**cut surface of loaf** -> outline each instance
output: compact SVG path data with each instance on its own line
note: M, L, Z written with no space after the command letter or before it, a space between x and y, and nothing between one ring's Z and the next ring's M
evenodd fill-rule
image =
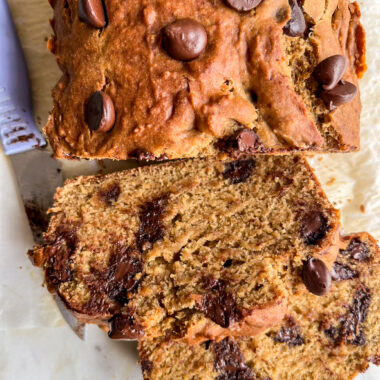
M226 336L254 335L281 321L285 314L290 290L295 282L302 284L301 273L304 261L311 257L321 259L329 269L336 259L339 215L326 198L318 182L304 159L294 156L259 156L255 158L223 162L200 159L173 162L145 167L104 176L82 177L69 181L57 191L49 228L45 235L46 245L37 247L30 253L36 265L44 266L47 287L59 295L70 309L82 320L96 323L108 329L108 321L111 321L110 337L137 339L169 335L193 344L210 339L219 340Z
M368 234L362 233L343 238L341 249L332 271L333 283L331 290L326 296L319 297L305 291L298 286L294 290L294 296L290 299L287 314L280 325L252 338L237 339L227 338L220 342L209 341L197 346L189 346L184 343L164 340L143 341L139 344L144 380L217 380L237 379L242 380L283 380L287 379L316 380L342 380L353 379L357 374L366 370L369 363L380 365L380 254L375 240Z
M358 78L365 69L365 37L358 5L347 0L269 0L242 2L257 5L248 11L242 10L232 0L164 0L144 1L104 0L92 0L92 14L85 6L86 0L50 0L54 9L53 36L48 45L56 57L63 74L53 92L54 108L45 129L56 156L60 158L108 158L117 159L136 158L145 160L254 153L282 153L298 151L329 152L356 151L359 147L359 122L361 106L358 90ZM342 60L325 65L320 76L313 75L318 64L338 54Z

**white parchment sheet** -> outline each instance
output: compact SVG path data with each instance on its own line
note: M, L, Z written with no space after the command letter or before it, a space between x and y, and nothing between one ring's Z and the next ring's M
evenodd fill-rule
M30 264L26 256L26 251L33 246L32 238L9 163L4 154L0 152L0 361L0 380L66 380L141 379L140 370L136 363L137 355L134 343L110 341L97 327L90 327L87 342L81 342L66 326L47 291L43 288L41 271ZM344 232L368 231L380 240L380 4L380 0L361 0L360 4L363 15L363 22L367 32L368 50L368 71L361 82L361 93L363 104L362 126L361 130L362 148L360 153L315 157L311 162L329 197L342 212L342 223ZM52 103L50 93L60 74L54 58L46 48L46 39L52 33L47 19L52 18L52 12L47 0L8 0L10 5L26 56L31 77L36 117L39 126L44 126ZM87 162L83 165L67 163L65 168L72 175L84 172L83 167L89 165L88 172L96 171L98 166ZM359 379L371 380L380 379L380 369L373 368Z

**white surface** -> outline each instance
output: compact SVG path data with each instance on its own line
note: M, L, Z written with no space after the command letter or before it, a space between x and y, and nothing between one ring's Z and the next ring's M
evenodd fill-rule
M25 253L32 247L32 239L7 158L0 152L0 293L0 380L96 380L111 379L136 380L141 379L136 350L133 343L111 341L97 327L90 327L87 342L81 342L65 324L46 290L42 286L42 277L39 269L32 267ZM359 0L363 13L363 20L366 27L369 50L368 59L369 70L360 84L364 106L362 121L362 149L360 153L313 159L313 163L329 197L342 212L344 231L349 232L367 230L380 240L380 115L380 109L377 105L380 99L380 56L378 52L380 37L380 0ZM47 0L9 0L26 54L31 75L37 121L42 126L51 107L50 90L60 76L53 56L47 51L45 38L51 33L47 19L52 16ZM359 376L361 380L380 380L380 370L373 367L365 375ZM364 214L360 209L361 204L366 208Z

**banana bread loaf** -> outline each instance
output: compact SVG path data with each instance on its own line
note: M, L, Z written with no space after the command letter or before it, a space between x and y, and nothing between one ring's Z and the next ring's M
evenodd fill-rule
M338 212L329 203L304 159L294 156L262 156L254 158L222 162L199 159L166 163L103 176L83 177L69 181L57 192L45 246L35 248L31 255L36 264L44 267L47 287L59 295L70 309L82 320L96 323L108 330L108 320L111 327L109 333L112 338L142 339L169 335L192 344L211 339L221 339L226 336L253 335L279 323L285 315L290 290L295 283L305 284L310 291L321 295L329 291L330 279L323 277L336 259L339 222ZM304 260L308 260L308 268L304 268ZM313 274L321 274L322 280Z
M369 362L380 365L380 261L379 250L373 238L366 233L345 237L337 260L334 264L332 273L333 283L330 293L323 297L318 297L301 289L295 289L293 297L289 299L287 315L281 325L252 338L239 340L227 338L219 342L206 342L198 346L188 346L184 342L159 340L140 342L139 347L143 372L145 380L202 380L218 379L261 380L267 379L276 380L294 379L307 380L344 380L353 379L357 374L366 370Z
M54 10L54 35L48 44L64 74L53 92L54 106L45 131L58 158L109 158L116 159L134 158L148 160L205 156L236 156L242 153L283 153L295 151L331 152L354 151L359 148L359 120L361 107L357 80L365 69L365 38L358 5L346 0L136 0L50 0Z

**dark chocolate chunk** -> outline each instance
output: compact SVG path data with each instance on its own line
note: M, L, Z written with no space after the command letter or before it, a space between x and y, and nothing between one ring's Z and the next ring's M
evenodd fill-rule
M216 280L212 278L204 278L204 285L208 292L203 297L202 301L197 307L209 318L216 323L225 328L229 327L236 321L240 320L242 317L241 311L237 305L233 294L227 291L225 281L221 280Z
M70 265L70 258L75 252L77 247L78 241L75 228L67 224L59 227L53 236L46 238L48 246L45 249L49 257L48 264L46 271L46 279L47 283L50 288L57 288L60 284L71 280L72 276Z
M153 362L149 360L145 359L142 359L141 361L141 365L142 371L148 373L148 374L152 371L153 367Z
M258 137L254 131L246 128L238 131L232 136L227 139L219 141L216 145L219 150L226 152L233 156L237 158L244 154L250 154L264 151L263 150L263 146L259 141Z
M334 55L325 59L318 64L315 68L313 73L314 77L322 86L323 90L330 90L334 88L342 78L346 70L348 65L348 61L346 57L342 55Z
M316 295L321 296L326 295L330 291L331 285L331 275L327 267L324 262L318 259L310 258L304 262L302 273L302 278L305 285L308 290L312 293Z
M370 255L370 251L367 245L357 238L353 238L355 239L352 239L348 246L345 250L340 250L340 254L344 256L348 256L351 259L361 262L369 261L371 257Z
M106 205L111 206L113 202L117 201L121 191L120 186L116 183L114 183L109 185L105 188L99 191L98 194L99 197Z
M167 53L174 59L184 61L190 61L200 56L206 48L207 44L207 33L203 25L192 19L186 18L184 19L180 19L175 21L164 28L162 33L163 41L163 46Z
M214 368L219 374L216 380L254 380L254 375L251 369L246 365L244 357L238 345L230 338L226 338L219 343L213 342L212 345L212 349L214 353Z
M245 182L252 174L254 170L255 166L255 162L252 158L247 160L240 160L232 162L225 164L225 169L223 173L224 179L229 179L231 184L236 184Z
M355 97L357 93L357 87L352 83L341 80L333 89L329 90L321 90L320 95L322 99L325 103L329 110L331 111L335 109L339 106L346 103L351 101Z
M301 218L301 227L300 232L301 236L307 245L314 245L318 244L321 239L323 239L327 231L331 228L328 225L328 219L324 216L322 212L315 210L313 210L306 213L302 214Z
M303 345L305 343L304 339L300 333L300 328L292 317L288 317L285 326L281 328L278 332L272 335L273 341L280 343L285 343L292 347Z
M137 247L141 252L147 249L150 249L155 242L162 239L164 235L164 226L162 220L166 205L167 205L169 196L165 195L155 199L142 205L141 210L139 215L140 219L140 226L136 236L137 242Z
M225 261L223 265L223 267L227 268L231 267L232 263L232 261L233 260L229 259Z
M105 27L106 23L106 18L105 11L102 0L79 0L78 5L78 10L79 20L83 21L89 25L99 29Z
M335 262L333 266L331 274L332 280L339 282L341 281L353 279L359 277L359 272L351 268L347 265L337 262Z
M108 334L110 338L115 339L140 339L143 337L144 333L142 326L138 324L135 320L133 311L128 312L130 313L124 314L118 314L113 317L110 321L110 330Z
M283 29L284 33L289 36L294 37L300 37L304 35L306 30L306 23L302 8L299 5L297 0L289 0L289 4L291 8L291 18L288 22Z
M232 8L240 12L246 12L251 10L258 6L262 1L263 0L225 0L225 3Z
M86 122L91 130L99 132L106 132L112 129L114 125L115 121L115 111L112 99L107 94L102 91L96 91L90 98L86 106Z
M324 330L325 335L331 339L337 347L342 343L351 344L357 346L364 346L366 343L366 338L364 333L363 324L366 320L371 299L371 294L369 289L363 286L362 286L355 293L352 305L349 308L348 312L340 318L340 324L337 326L332 326Z

